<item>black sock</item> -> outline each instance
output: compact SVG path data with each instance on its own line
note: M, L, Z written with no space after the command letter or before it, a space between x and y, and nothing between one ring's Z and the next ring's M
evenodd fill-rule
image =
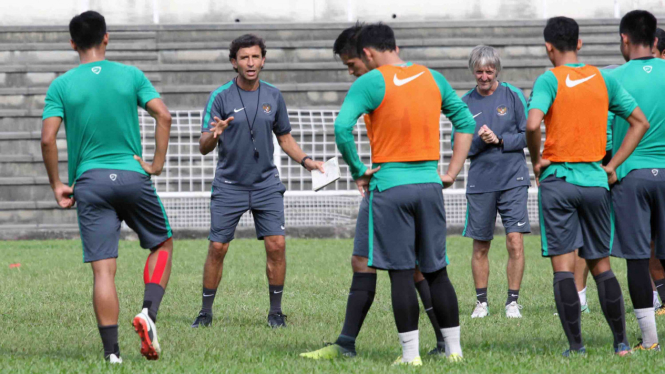
M614 349L621 343L628 345L628 340L626 334L625 313L624 302L620 285L613 272L610 270L593 277L597 286L601 308L610 327L614 338Z
M203 287L202 296L202 307L201 312L205 313L209 315L212 315L212 308L215 298L217 290L218 289L209 289L205 287Z
M148 313L153 322L156 322L157 318L157 314L165 291L163 287L156 283L147 283L145 286L143 308L148 308Z
M413 279L415 268L408 270L390 270L389 272L391 283L391 295L393 312L398 332L403 333L418 330L419 306L416 291L413 286Z
M284 286L282 285L272 286L274 285L269 285L270 309L268 314L282 314L281 302L283 293Z
M639 259L637 260L627 260L627 273L629 292L633 305L634 309L653 308L653 295L649 270L649 259Z
M458 302L455 290L447 274L447 269L443 268L435 272L424 274L430 286L432 302L436 316L437 321L442 329L447 328L455 327L459 326L459 311Z
M112 354L116 354L119 358L118 332L118 325L110 325L108 326L98 326L99 331L102 341L104 349L104 357L107 358Z
M578 350L582 348L583 344L581 334L581 318L580 302L574 280L574 276L572 272L554 272L554 282L553 286L556 305L560 320L565 333L568 339L571 350Z
M505 305L508 305L514 301L515 302L517 302L519 297L519 290L510 290L509 288L508 293L507 300Z
M365 318L373 302L375 295L377 277L376 273L354 273L347 303L345 319L341 333L335 344L345 347L344 348L355 351L355 340L361 328Z
M424 307L430 321L434 329L437 341L437 343L443 343L444 339L442 333L435 315L432 303L430 290L429 285L426 280L423 280L414 284L419 294Z
M478 302L485 303L487 303L487 287L485 288L476 288L476 295Z
M665 278L660 280L654 281L656 288L662 302L665 302Z

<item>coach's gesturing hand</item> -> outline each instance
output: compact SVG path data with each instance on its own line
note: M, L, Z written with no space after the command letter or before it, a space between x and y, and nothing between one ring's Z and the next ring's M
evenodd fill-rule
M54 195L58 204L61 208L70 208L74 205L75 201L73 194L73 188L60 182L56 184L53 188Z
M231 121L235 118L233 116L229 117L225 120L223 120L215 116L213 121L210 123L211 127L211 134L212 132L214 138L218 138L229 125L230 121Z
M487 125L483 125L479 131L478 134L483 141L488 144L498 144L501 142L500 141L497 136Z
M369 191L370 180L371 180L373 174L380 170L380 166L374 169L367 169L364 174L364 175L355 180L358 189L362 196L365 197L367 192Z

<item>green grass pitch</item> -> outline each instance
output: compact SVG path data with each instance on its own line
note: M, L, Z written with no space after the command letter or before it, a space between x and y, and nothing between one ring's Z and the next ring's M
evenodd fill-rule
M175 243L173 274L159 314L157 326L163 353L159 362L148 362L139 354L139 341L129 323L142 304L143 283L142 274L147 252L140 249L138 242L124 241L120 244L117 279L120 302L120 344L124 365L109 368L102 360L102 348L91 304L92 276L89 265L81 264L81 241L0 241L0 372L185 372L272 372L276 373L349 372L421 372L426 373L537 372L560 373L661 372L664 354L647 352L624 358L613 357L610 331L601 313L593 280L589 278L590 315L583 315L583 335L589 355L585 358L565 359L559 356L567 346L554 306L550 262L540 257L539 236L526 236L526 269L520 297L524 319L507 321L502 310L506 294L505 263L507 256L503 237L497 238L491 251L491 271L489 298L492 315L482 320L470 320L475 297L470 267L471 240L459 237L449 237L450 274L458 295L461 315L461 334L465 361L457 365L425 355L435 344L434 333L421 305L420 347L425 366L419 368L389 367L401 352L392 315L387 273L380 273L376 298L357 341L358 358L332 361L310 361L297 356L301 352L322 347L325 342L334 341L341 329L351 277L350 260L352 240L287 240L288 269L283 304L289 327L275 331L266 327L268 295L263 244L254 240L235 240L226 259L223 281L215 303L213 328L195 330L189 327L200 308L201 276L208 242L201 240L182 240ZM622 285L627 308L627 328L631 345L636 343L639 331L627 293L625 263L613 258L613 267ZM12 263L21 263L20 268L9 268Z

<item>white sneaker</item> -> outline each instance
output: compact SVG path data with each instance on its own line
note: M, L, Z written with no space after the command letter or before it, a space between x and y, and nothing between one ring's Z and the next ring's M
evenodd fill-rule
M141 340L141 354L149 360L158 360L161 350L158 341L156 328L154 323L148 315L148 309L144 308L141 313L135 316L132 323L135 330L138 334Z
M518 302L514 301L509 304L505 306L506 317L509 318L522 318L522 316L520 312L520 308L521 310L523 306L516 303Z
M482 302L476 301L476 306L471 316L471 318L483 318L489 315L489 308L487 302Z
M122 364L122 358L115 355L116 354L111 354L108 359L108 362L111 364Z

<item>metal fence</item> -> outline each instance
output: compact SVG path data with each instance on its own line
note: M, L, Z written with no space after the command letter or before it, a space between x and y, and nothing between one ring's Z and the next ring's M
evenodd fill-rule
M304 151L316 160L326 160L335 156L339 156L342 179L318 192L312 192L310 173L288 157L275 142L274 160L287 191L285 195L286 226L326 226L351 225L355 223L360 197L347 166L341 158L334 141L334 123L338 110L288 110L293 136ZM217 162L216 150L205 156L199 153L198 142L200 135L202 110L172 112L173 122L168 154L162 175L153 178L154 184L165 206L172 226L176 228L208 228L210 223L209 205L211 188ZM469 164L468 160L453 187L444 191L448 224L463 225L466 213L465 185ZM440 122L440 150L439 171L444 174L452 154L451 143L451 123L442 115ZM142 110L139 114L144 155L149 161L154 153L155 120ZM358 122L354 132L360 158L367 166L371 163L370 147L362 117ZM531 222L537 222L538 216L536 190L531 188L528 204ZM249 212L241 218L239 226L253 226L253 220ZM532 186L536 186L532 175Z

